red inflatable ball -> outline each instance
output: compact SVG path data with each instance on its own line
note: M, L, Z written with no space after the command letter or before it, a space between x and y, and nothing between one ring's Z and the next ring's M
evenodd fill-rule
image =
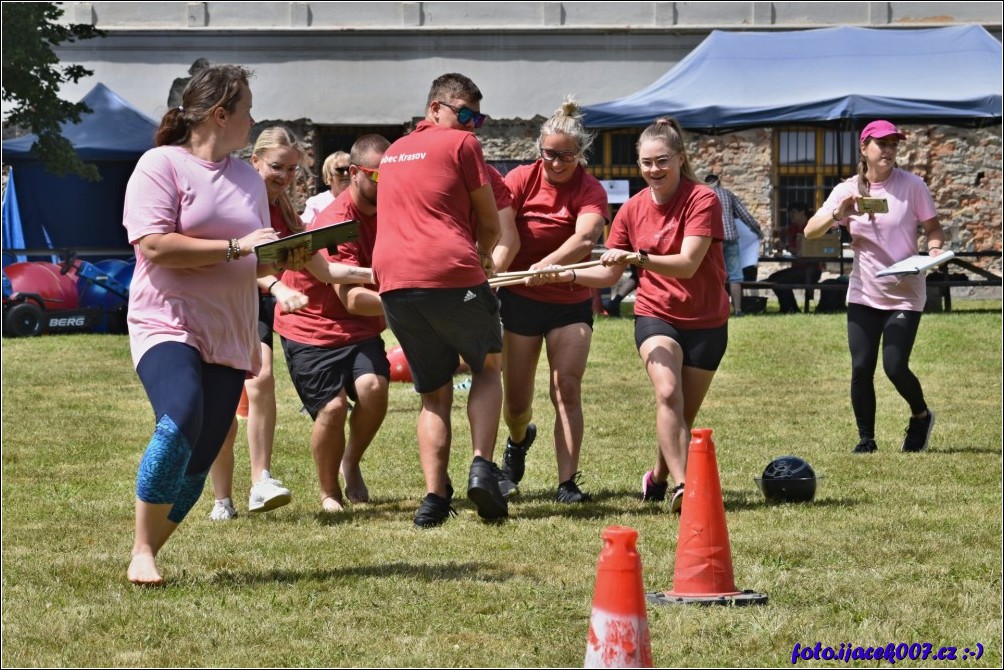
M391 381L413 383L413 378L405 355L401 346L397 345L388 350L387 357L390 364L390 377Z

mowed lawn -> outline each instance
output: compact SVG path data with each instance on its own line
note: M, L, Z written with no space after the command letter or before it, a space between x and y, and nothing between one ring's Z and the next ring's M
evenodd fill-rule
M546 361L539 369L534 421L542 427L508 523L485 526L462 494L453 504L459 515L440 528L420 532L411 522L424 490L414 438L419 398L407 384L392 384L390 412L363 465L373 501L332 516L321 512L309 442L311 425L292 389L281 354L276 361L279 409L273 472L293 491L293 503L267 515L247 516L248 459L242 427L236 473L240 517L229 523L210 522L210 489L159 556L168 587L140 590L124 581L132 541L135 469L152 430L153 416L130 362L127 337L104 335L47 336L2 342L2 661L4 666L582 666L602 532L610 524L637 528L646 591L672 589L679 518L639 500L641 476L653 463L655 447L652 391L634 349L631 320L598 318L583 393L587 429L580 469L593 503L570 507L551 502L557 484L550 435L554 417L546 387ZM697 423L713 429L737 587L768 594L768 604L757 607L648 606L654 662L662 666L788 666L795 646L914 644L957 648L957 661L900 661L897 666L996 667L1002 664L1002 303L956 301L954 313L924 315L912 362L938 421L927 453L899 453L909 410L879 369L877 454L853 455L856 437L850 400L845 315L752 316L730 322L730 346ZM770 460L787 453L804 457L822 478L814 503L767 506L753 482ZM464 483L471 456L465 412L466 391L456 391L451 479ZM799 665L884 667L885 661L799 661Z

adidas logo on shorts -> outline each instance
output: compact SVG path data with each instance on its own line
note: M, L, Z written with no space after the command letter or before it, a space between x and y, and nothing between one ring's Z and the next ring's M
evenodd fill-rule
M466 303L477 298L476 294L473 291L469 290L468 290L464 297L463 302Z

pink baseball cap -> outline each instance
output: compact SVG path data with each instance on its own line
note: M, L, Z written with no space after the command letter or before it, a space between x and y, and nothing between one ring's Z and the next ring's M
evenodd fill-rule
M879 139L891 136L895 136L901 140L906 139L906 135L897 129L891 122L884 120L877 120L868 124L862 131L860 135L860 142L864 143L869 137Z

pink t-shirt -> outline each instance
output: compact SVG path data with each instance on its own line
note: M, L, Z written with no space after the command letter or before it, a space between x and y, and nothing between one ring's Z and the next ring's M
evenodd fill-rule
M578 217L585 214L598 214L605 222L607 215L607 201L606 192L598 181L578 165L569 182L558 185L548 183L542 162L538 160L533 164L516 167L506 175L506 182L513 194L513 204L516 211L516 226L520 241L520 248L509 269L513 271L525 270L561 246L574 234ZM506 288L512 292L533 300L563 304L572 304L592 299L592 289L572 283L545 285L537 287L517 285ZM589 251L568 262L573 263L588 259Z
M659 318L681 329L699 329L720 327L728 322L729 300L725 288L726 275L722 245L724 234L720 201L712 189L683 178L671 201L661 206L654 203L648 188L635 195L621 207L612 225L607 247L631 251L644 250L653 255L678 254L685 236L709 237L713 240L695 274L689 279L666 277L638 266L639 281L634 311L636 315Z
M273 329L282 336L299 343L325 347L339 347L376 337L385 329L383 317L353 315L349 313L331 285L317 280L307 270L285 272L282 278L284 283L308 296L309 302L305 308L287 313L276 307ZM357 209L351 197L350 190L346 189L316 217L308 230L352 219L360 221L359 236L355 241L338 245L337 253L331 256L323 249L318 252L328 261L337 261L359 267L370 267L377 226L377 216L365 215Z
M269 227L267 195L260 175L246 163L232 156L215 163L199 159L177 145L152 148L141 157L127 185L123 220L130 242L135 245L136 265L130 288L128 319L132 357L135 366L152 346L165 342L182 342L197 348L204 362L257 373L261 364L257 325L258 294L256 285L257 261L251 253L227 264L222 246L219 262L195 268L174 268L149 262L136 243L147 234L179 233L194 238L221 240L244 237L258 228Z
M852 238L851 248L854 252L853 267L849 280L847 301L883 310L923 311L926 301L926 279L925 274L877 277L877 272L895 263L918 253L917 244L918 228L922 222L935 218L938 214L930 192L922 178L895 167L886 182L873 182L870 186L870 197L887 199L889 213L876 214L873 222L868 214L857 215L846 218L840 224L848 227ZM859 196L857 175L837 185L819 211L831 213L848 195Z
M306 199L304 212L300 216L304 224L309 224L315 219L317 215L332 203L336 199L329 189Z
M487 277L479 262L476 246L477 221L469 194L490 181L480 145L473 133L436 126L428 121L421 121L413 132L394 142L385 153L380 164L380 187L378 191L378 207L380 217L373 257L373 269L382 293L396 289L417 288L425 289L470 287L484 283Z

